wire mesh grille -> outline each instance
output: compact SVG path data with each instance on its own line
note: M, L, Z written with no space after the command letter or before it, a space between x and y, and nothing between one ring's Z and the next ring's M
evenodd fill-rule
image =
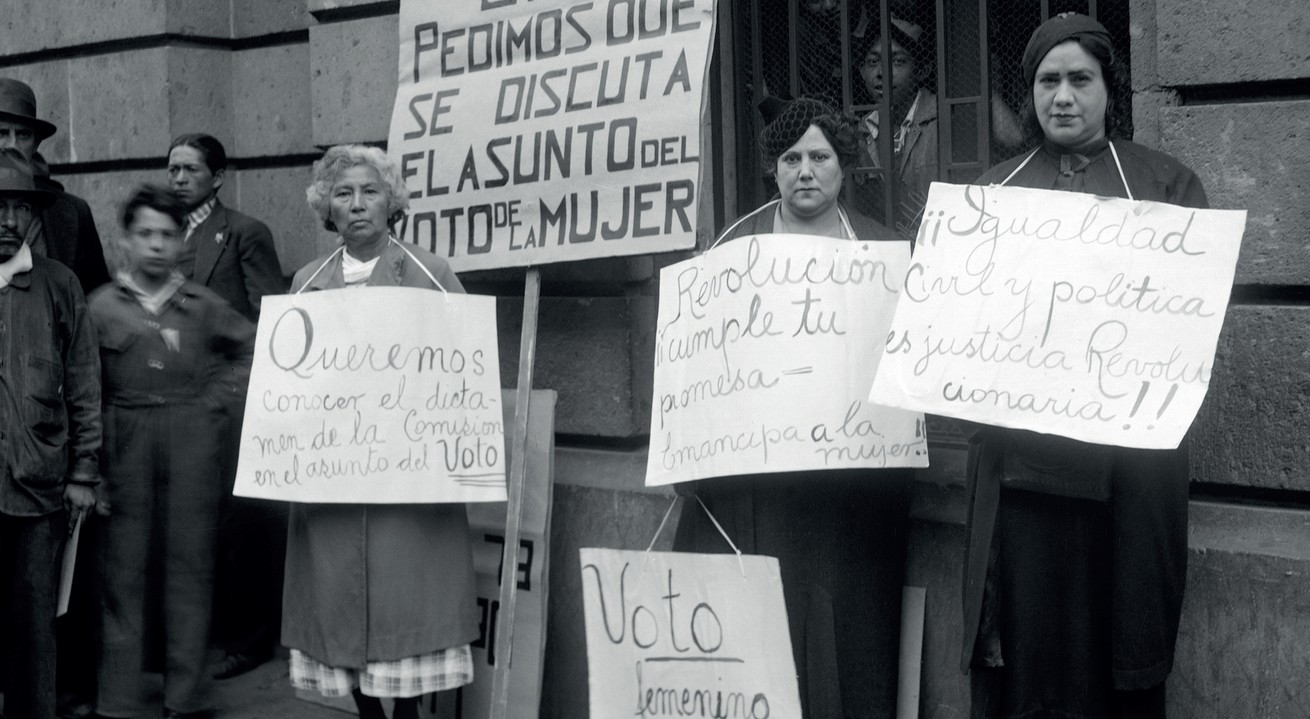
M917 96L913 117L936 114L936 124L922 123L922 133L936 133L933 179L968 183L989 167L1029 147L1036 139L1024 136L1021 117L1028 92L1018 69L1028 37L1045 18L1068 10L1093 15L1108 28L1127 69L1129 0L738 0L733 4L741 109L738 116L738 147L741 160L739 210L746 211L768 199L777 190L764 173L756 142L763 121L754 109L767 94L784 98L812 95L851 112L887 137L867 140L868 154L853 171L845 189L849 204L912 235L927 185L907 179L906 158L913 160L914 151L896 153L894 142L908 139L900 124ZM895 78L911 65L912 90L926 89L927 94L901 89ZM873 116L898 118L892 122L870 121ZM910 132L910 143L923 142L922 136ZM891 36L892 47L883 49L882 37ZM885 20L892 30L882 32Z

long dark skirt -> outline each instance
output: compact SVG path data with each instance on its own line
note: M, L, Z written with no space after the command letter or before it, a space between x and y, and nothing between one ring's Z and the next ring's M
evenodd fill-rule
M982 640L1003 663L1001 671L973 670L974 717L1107 717L1113 682L1111 674L1111 590L1112 542L1109 504L1018 490L1002 490L994 544L994 556Z
M891 716L895 710L900 617L912 472L902 470L837 471L734 477L699 481L694 488L742 552L778 558L791 638L805 719L853 719ZM685 505L674 546L677 551L728 553L732 550L693 499Z

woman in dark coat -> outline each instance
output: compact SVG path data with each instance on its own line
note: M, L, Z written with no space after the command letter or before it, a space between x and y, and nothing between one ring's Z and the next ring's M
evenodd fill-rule
M416 719L419 696L472 682L471 641L479 635L467 517L464 504L307 504L294 504L289 515L282 640L291 650L291 680L294 687L333 696L353 695L362 719L384 718L380 697L395 698L394 719ZM389 230L407 206L407 191L398 167L379 149L349 144L331 148L315 166L314 182L307 191L309 201L328 229L341 233L342 245L305 266L293 278L292 292L330 290L369 286L397 286L463 292L458 279L443 260L419 248L401 244Z
M804 716L808 719L846 719L889 716L894 713L899 632L911 470L859 470L818 471L714 478L677 486L680 493L696 493L741 551L778 558ZM751 235L777 233L808 234L861 241L900 241L890 229L841 205L839 198L845 168L853 167L860 151L857 121L816 100L802 98L789 103L767 126L759 139L766 164L777 177L781 197L748 214L724 233L724 241ZM677 551L723 553L731 549L696 502L685 505L674 546Z
M970 516L964 583L964 669L972 671L974 717L1164 717L1164 682L1171 670L1186 573L1188 478L1186 439L1177 450L1143 450L1091 444L1026 431L987 427L971 441L969 470ZM1042 130L1042 145L989 171L979 182L1079 192L1203 208L1208 202L1195 174L1173 158L1117 137L1129 109L1125 79L1105 28L1086 16L1069 13L1051 19L1035 31L1023 56L1023 74L1031 90L1027 120Z

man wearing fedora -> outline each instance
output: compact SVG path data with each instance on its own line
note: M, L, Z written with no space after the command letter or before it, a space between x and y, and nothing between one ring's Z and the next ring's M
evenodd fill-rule
M32 251L57 261L72 269L79 280L85 293L109 281L102 245L89 207L85 201L64 191L60 184L36 172L36 186L51 193L53 199L32 223L27 243ZM58 130L53 124L38 117L35 96L30 86L18 80L0 77L0 150L19 155L32 168L45 165L38 154L39 144Z
M57 132L56 126L38 116L35 94L30 86L16 79L0 77L0 152L24 161L32 171L36 188L47 192L51 199L32 220L26 232L26 245L32 253L57 261L73 271L85 295L110 280L103 249L89 205L80 198L64 191L63 186L49 177L48 167L38 148L44 140ZM60 714L69 717L81 717L90 713L95 692L96 654L94 647L99 612L92 582L75 583L68 612L58 623L58 643L63 648L58 661ZM84 532L78 550L78 566L83 568L85 576L92 576L96 551L95 535Z
M60 546L75 520L95 505L101 435L98 347L79 280L67 267L33 251L27 242L31 226L56 198L55 193L36 187L28 165L0 152L0 595L7 606L0 613L4 628L7 671L0 675L7 717L54 719L56 698L56 650L55 627Z

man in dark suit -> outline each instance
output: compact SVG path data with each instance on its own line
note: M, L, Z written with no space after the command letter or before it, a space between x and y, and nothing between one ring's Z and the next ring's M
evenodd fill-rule
M281 270L271 233L265 224L223 205L217 196L225 178L227 158L223 145L214 137L204 134L187 134L175 138L170 146L168 158L168 175L170 187L188 209L184 256L178 266L187 278L207 287L229 302L233 308L253 322L257 321L263 295L286 293L288 283Z
M282 273L270 231L265 224L223 205L217 196L226 176L227 157L223 144L208 134L185 134L174 139L170 145L167 170L170 187L188 210L183 249L177 265L185 276L215 292L241 314L257 324L263 296L287 292L288 282ZM230 489L235 476L241 417L237 415L225 440L224 477L228 486L220 519L214 624L216 638L226 654L216 668L215 678L226 679L253 669L271 657L279 635L283 554L285 542L285 508L280 504L232 497Z

